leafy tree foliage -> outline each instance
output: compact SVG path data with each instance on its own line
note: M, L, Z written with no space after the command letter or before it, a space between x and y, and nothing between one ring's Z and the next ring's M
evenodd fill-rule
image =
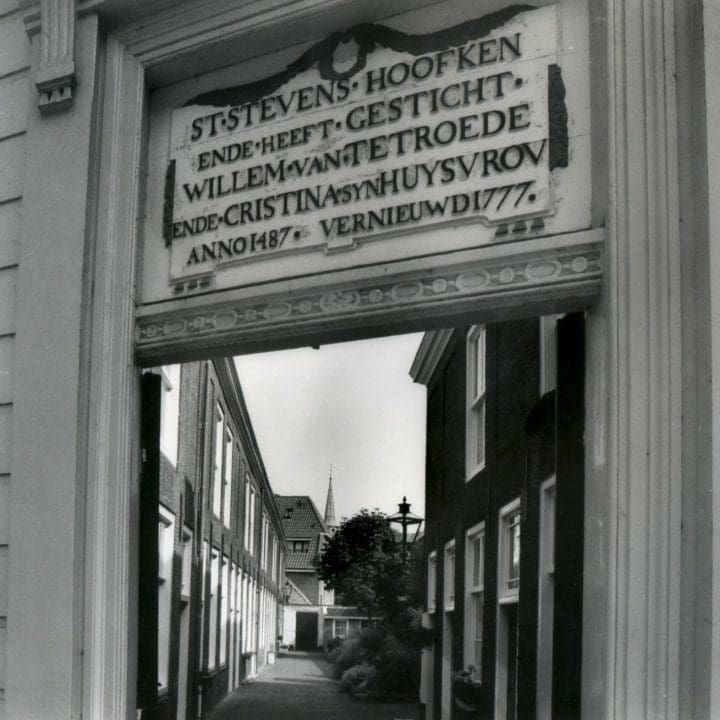
M328 587L335 590L337 602L361 608L368 617L389 619L397 609L398 598L405 595L406 575L402 551L396 542L385 516L380 512L364 510L352 517L344 520L333 536L329 540L319 559L317 568L320 577Z
M327 544L317 563L318 575L336 594L336 601L340 604L359 607L374 624L360 632L359 637L346 639L331 655L337 675L351 685L357 684L371 691L383 693L403 693L417 687L419 680L420 650L431 643L431 632L423 628L421 622L424 591L422 576L423 551L420 543L406 551L393 534L385 517L382 513L363 510L351 518L344 520Z
M420 628L421 612L424 596L422 573L423 552L421 542L406 551L393 533L385 516L381 513L364 509L354 516L344 520L327 544L319 559L317 567L320 578L335 591L338 604L360 607L369 619L382 619L398 635L415 644L424 644L425 633Z

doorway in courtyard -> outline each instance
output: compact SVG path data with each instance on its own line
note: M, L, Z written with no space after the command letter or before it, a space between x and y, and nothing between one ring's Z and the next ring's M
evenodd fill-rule
M497 718L579 716L582 611L584 322L581 313L446 328L399 336L157 366L143 372L137 706L143 718L300 717L299 704L315 717L329 717L353 695L381 717L380 698L390 717L452 719L478 716Z

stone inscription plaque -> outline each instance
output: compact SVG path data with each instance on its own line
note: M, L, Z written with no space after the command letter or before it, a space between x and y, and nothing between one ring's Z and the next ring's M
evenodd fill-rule
M205 94L172 112L169 164L166 181L163 237L170 251L170 284L176 294L218 285L229 287L402 259L551 234L563 201L556 193L557 176L568 163L568 127L562 71L558 64L556 7L532 9L517 7L426 35L411 35L379 25L358 26L315 45L284 71L263 80Z

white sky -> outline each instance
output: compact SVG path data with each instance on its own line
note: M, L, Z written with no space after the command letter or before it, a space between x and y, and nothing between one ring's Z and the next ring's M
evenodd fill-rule
M397 505L406 494L414 512L424 516L424 486L426 393L424 385L414 384L408 373L423 334L414 334L339 344L238 357L235 361L254 429L273 490L276 494L310 495L324 514L330 467L332 463L336 520L350 516L364 507L390 513L397 511Z

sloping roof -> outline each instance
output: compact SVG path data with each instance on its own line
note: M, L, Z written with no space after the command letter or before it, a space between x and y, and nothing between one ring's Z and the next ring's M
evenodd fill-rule
M315 563L319 550L320 535L328 533L327 528L316 506L309 496L285 496L275 495L275 502L280 516L287 545L286 570L315 570ZM308 553L293 553L293 540L307 540L310 544Z
M326 618L358 618L363 620L368 619L366 615L359 607L341 606L328 606L326 609Z
M327 529L322 518L310 496L287 496L275 495L275 500L281 519L286 538L299 539L310 539L320 533L327 533Z

